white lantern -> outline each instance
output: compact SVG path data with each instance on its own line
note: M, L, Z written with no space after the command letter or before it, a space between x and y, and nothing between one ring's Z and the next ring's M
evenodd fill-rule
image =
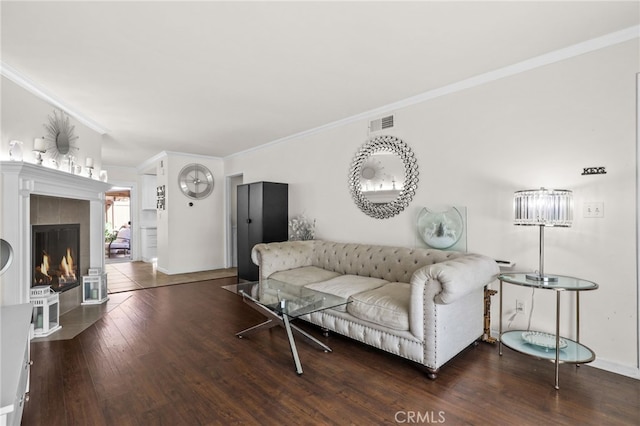
M92 274L93 271L90 270L90 275L83 276L82 305L89 305L102 304L108 300L107 289L107 273Z
M62 328L59 322L59 294L55 292L48 286L36 286L31 288L31 302L33 305L33 316L32 321L34 325L34 337L40 337L47 336L57 331Z

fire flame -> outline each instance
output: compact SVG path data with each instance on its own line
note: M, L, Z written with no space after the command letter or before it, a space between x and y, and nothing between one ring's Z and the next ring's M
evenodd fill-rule
M36 269L35 283L38 285L47 284L55 284L57 279L58 285L72 284L77 282L76 269L74 261L71 253L71 249L67 247L67 253L62 258L58 267L53 269L52 270L51 256L44 252L43 253L42 263Z
M41 265L41 270L40 272L50 278L52 277L49 274L49 256L45 254L43 256L43 262Z
M67 253L66 260L67 258L67 263L72 274L74 273L75 269L73 259L71 256L71 249L69 248L67 248Z
M60 268L61 274L59 278L59 283L75 282L76 280L74 264L73 259L71 255L71 249L67 248L67 252L66 256L63 256L60 264Z

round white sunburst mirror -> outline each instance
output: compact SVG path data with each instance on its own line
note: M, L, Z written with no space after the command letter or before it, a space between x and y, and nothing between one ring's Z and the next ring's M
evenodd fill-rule
M75 134L75 126L71 125L68 117L64 112L60 111L54 110L53 115L48 117L50 123L43 125L48 133L44 136L46 153L45 155L55 163L56 167L60 167L64 159L72 157L77 149L75 143L78 138Z

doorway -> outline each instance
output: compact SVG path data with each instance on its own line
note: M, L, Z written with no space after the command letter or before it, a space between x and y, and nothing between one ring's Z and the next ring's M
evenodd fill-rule
M105 259L107 263L119 261L131 261L132 244L131 231L131 192L130 188L113 188L109 191L105 193Z
M227 246L226 267L237 267L237 226L236 222L237 216L237 186L243 184L243 173L232 175L226 177L226 203L225 201L227 219L226 224L226 244Z

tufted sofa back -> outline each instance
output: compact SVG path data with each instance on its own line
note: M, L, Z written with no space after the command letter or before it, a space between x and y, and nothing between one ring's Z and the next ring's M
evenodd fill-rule
M366 276L383 279L393 282L400 282L409 283L414 272L421 267L464 256L464 253L444 251L435 249L411 248L348 243L340 243L317 240L312 242L311 265L343 274Z

